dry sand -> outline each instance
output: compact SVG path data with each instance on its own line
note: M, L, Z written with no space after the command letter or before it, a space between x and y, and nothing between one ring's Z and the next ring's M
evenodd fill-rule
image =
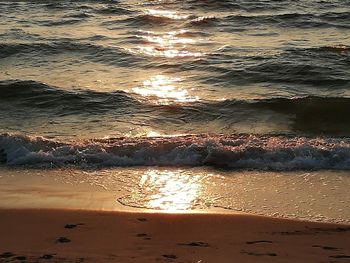
M185 263L226 262L348 262L350 258L350 226L307 222L247 215L221 214L180 214L125 212L116 212L76 210L18 209L0 209L0 262L181 262Z

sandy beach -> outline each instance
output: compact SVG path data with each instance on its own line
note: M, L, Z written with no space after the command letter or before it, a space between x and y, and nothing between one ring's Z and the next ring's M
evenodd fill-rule
M350 227L346 225L340 225L297 221L248 215L218 214L208 214L204 213L188 214L147 213L137 212L118 212L70 210L26 209L0 209L1 222L0 227L0 262L181 262L186 263L217 262L347 262L350 258Z
M290 219L284 219L265 216L257 216L231 210L216 209L186 210L161 210L128 207L116 201L118 197L129 192L107 190L100 186L99 181L93 185L89 183L95 179L84 172L80 177L74 172L74 177L79 183L70 180L67 171L36 172L29 170L2 170L0 190L0 262L140 262L178 262L189 263L222 262L346 262L350 260L350 226L346 224L323 223ZM171 200L175 208L182 199L176 200Z

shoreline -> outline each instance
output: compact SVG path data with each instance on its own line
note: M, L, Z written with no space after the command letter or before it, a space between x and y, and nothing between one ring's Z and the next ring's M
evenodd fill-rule
M333 172L311 173L302 173L224 172L206 169L191 169L185 170L170 168L156 168L143 167L130 169L126 168L97 171L92 171L60 169L41 170L35 169L0 169L0 208L34 208L79 209L103 211L140 211L172 213L202 213L247 214L315 222L349 224L350 214L346 205L349 196L346 186L349 179L348 172L338 173Z
M309 222L287 219L274 218L243 214L218 214L200 213L184 214L114 211L107 211L48 209L2 209L0 211L0 242L1 246L0 257L0 262L12 262L5 260L22 259L26 262L184 262L191 262L200 263L217 261L221 263L232 262L233 257L238 262L330 262L335 259L341 262L350 258L350 226L337 224Z

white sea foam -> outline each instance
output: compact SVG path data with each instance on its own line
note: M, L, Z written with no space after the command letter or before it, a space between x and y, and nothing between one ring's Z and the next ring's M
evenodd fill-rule
M247 135L193 135L172 137L124 138L100 139L66 143L45 139L41 137L33 137L5 134L0 136L0 147L3 153L2 161L7 165L14 166L26 165L37 167L60 167L65 166L88 167L139 166L207 166L220 167L228 169L246 169L286 171L291 170L300 170L339 169L346 170L350 169L350 138L323 138Z

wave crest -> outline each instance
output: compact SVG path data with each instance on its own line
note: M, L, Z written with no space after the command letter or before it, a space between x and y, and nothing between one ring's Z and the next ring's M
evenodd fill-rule
M8 81L0 81L0 102L15 105L18 107L21 105L28 107L52 110L64 114L73 113L96 112L104 112L110 110L112 106L119 107L131 104L136 106L138 102L123 91L116 91L107 93L89 90L76 89L74 90L67 90L61 89L38 82L34 81L24 81L10 80Z
M99 139L68 143L45 139L41 137L31 137L19 135L2 134L0 138L0 148L2 152L2 161L10 166L27 165L35 167L50 167L75 166L84 168L91 167L134 166L209 166L230 169L245 169L286 171L291 170L350 169L350 138L320 138L273 136L243 135L192 135L175 137L133 138L121 138Z

